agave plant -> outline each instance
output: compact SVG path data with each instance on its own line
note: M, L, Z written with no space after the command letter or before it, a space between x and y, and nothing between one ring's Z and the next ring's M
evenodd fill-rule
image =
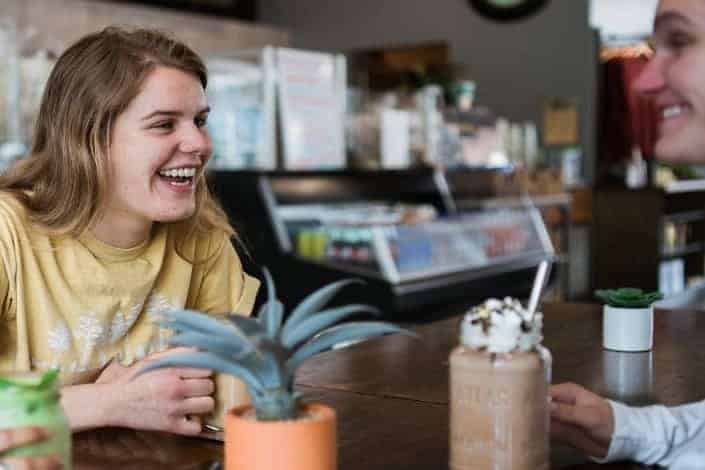
M169 341L171 345L193 347L199 351L179 353L156 361L143 369L140 374L159 368L172 367L187 367L211 369L238 377L247 385L258 420L265 421L296 419L300 408L297 395L294 390L294 374L305 360L338 344L352 342L392 333L414 334L387 322L375 321L350 321L340 324L351 316L363 313L379 314L378 310L368 305L356 304L321 310L341 289L360 280L348 279L329 284L312 293L293 309L284 322L284 307L276 297L275 284L266 268L264 272L268 295L267 302L260 308L256 319L235 314L226 316L226 322L200 312L188 310L175 310L168 313L157 323L175 331Z
M612 307L625 308L644 308L648 307L656 301L662 299L662 294L658 292L645 292L641 289L633 288L620 288L609 290L596 290L594 295Z

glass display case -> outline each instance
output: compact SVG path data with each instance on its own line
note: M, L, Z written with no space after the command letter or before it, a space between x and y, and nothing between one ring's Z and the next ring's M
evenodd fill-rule
M457 301L470 302L492 296L514 295L520 297L528 295L536 266L544 259L554 258L553 247L540 213L533 205L457 212L448 206L447 198L431 170L364 172L218 172L212 176L213 188L236 226L249 254L243 257L255 264L246 269L256 272L259 266L267 266L273 274L285 303L292 305L313 289L338 279L356 277L365 281L362 293L365 302L379 306L386 314L393 315ZM345 300L360 303L360 291ZM483 175L467 174L469 181Z
M513 262L530 255L544 256L554 251L542 221L535 208L498 209L441 218L431 205L390 205L367 201L354 204L290 205L278 208L278 214L284 225L295 255L321 263L326 263L346 271L362 273L382 279L394 284L446 275L476 269L501 271Z

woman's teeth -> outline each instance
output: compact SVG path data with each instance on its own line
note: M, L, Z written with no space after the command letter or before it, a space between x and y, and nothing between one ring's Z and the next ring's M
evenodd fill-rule
M196 173L196 168L176 168L174 169L162 170L158 173L162 176L174 178L178 177L183 178L193 178Z

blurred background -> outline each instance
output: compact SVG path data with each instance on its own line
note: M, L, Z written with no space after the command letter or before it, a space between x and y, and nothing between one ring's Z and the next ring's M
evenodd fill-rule
M536 265L546 257L554 261L549 297L560 300L592 300L593 289L629 286L661 290L673 306L698 303L705 270L705 182L701 167L670 167L654 161L655 118L652 105L633 94L629 87L651 54L647 44L657 0L530 0L511 7L488 0L356 0L3 0L0 10L0 169L28 153L43 87L57 56L78 37L111 24L157 27L174 33L204 56L209 66L210 131L215 144L211 183L243 236L252 268L269 265L290 302L301 292L336 278L357 274L367 280L366 294L389 311L404 314L428 305L500 295L526 295Z

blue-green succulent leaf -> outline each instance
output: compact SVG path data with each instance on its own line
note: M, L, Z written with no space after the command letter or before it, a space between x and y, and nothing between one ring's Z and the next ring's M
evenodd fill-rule
M277 300L269 301L261 307L260 316L267 332L267 336L272 339L276 339L279 335L284 314L284 307L282 303Z
M255 373L246 367L235 362L229 361L215 354L207 352L185 352L183 353L174 353L173 355L154 360L139 371L135 376L136 377L153 370L165 368L180 368L185 367L192 368L209 369L232 375L242 380L247 386L252 396L261 396L264 392L264 387L259 378Z
M271 275L271 274L267 268L263 268L263 272L265 279L266 286L268 297L268 302L274 302L278 300L276 296L276 289L275 284Z
M268 389L262 399L253 399L252 403L256 411L256 416L259 421L274 421L291 420L296 419L299 411L298 399L291 389L280 388Z
M257 364L257 374L266 389L281 388L286 386L285 364L272 355L265 355Z
M169 328L177 332L193 332L212 337L217 337L234 344L239 344L245 349L256 350L256 346L247 335L240 329L215 317L197 311L185 310L173 310L163 314L163 319L155 322L163 327Z
M287 374L292 376L301 363L316 354L324 351L339 343L368 339L390 333L399 333L411 336L418 336L410 331L399 327L390 323L368 321L370 322L352 322L345 324L336 326L323 331L309 342L301 346L286 363Z
M296 306L289 316L286 322L282 333L286 334L294 328L303 320L312 314L320 310L325 305L343 288L351 284L358 283L365 283L359 279L345 279L327 285L315 291L309 295Z
M232 360L239 360L245 358L246 356L255 352L252 348L250 344L243 341L238 338L238 341L234 341L230 338L225 338L213 335L208 335L195 331L187 331L172 336L169 340L169 345L193 347L204 351L211 352Z
M290 330L282 334L281 341L283 346L288 349L294 347L300 343L309 339L324 329L329 327L349 317L364 312L378 315L380 311L372 306L359 304L354 304L322 311L310 317L303 320Z
M268 300L260 309L258 313L258 317L260 321L264 326L270 338L276 338L281 327L284 314L284 308L283 306L276 297L276 290L274 282L268 269L264 268L263 270L268 296Z
M240 330L243 334L249 338L255 338L266 335L266 331L263 325L258 320L258 319L236 314L227 315L227 319Z

